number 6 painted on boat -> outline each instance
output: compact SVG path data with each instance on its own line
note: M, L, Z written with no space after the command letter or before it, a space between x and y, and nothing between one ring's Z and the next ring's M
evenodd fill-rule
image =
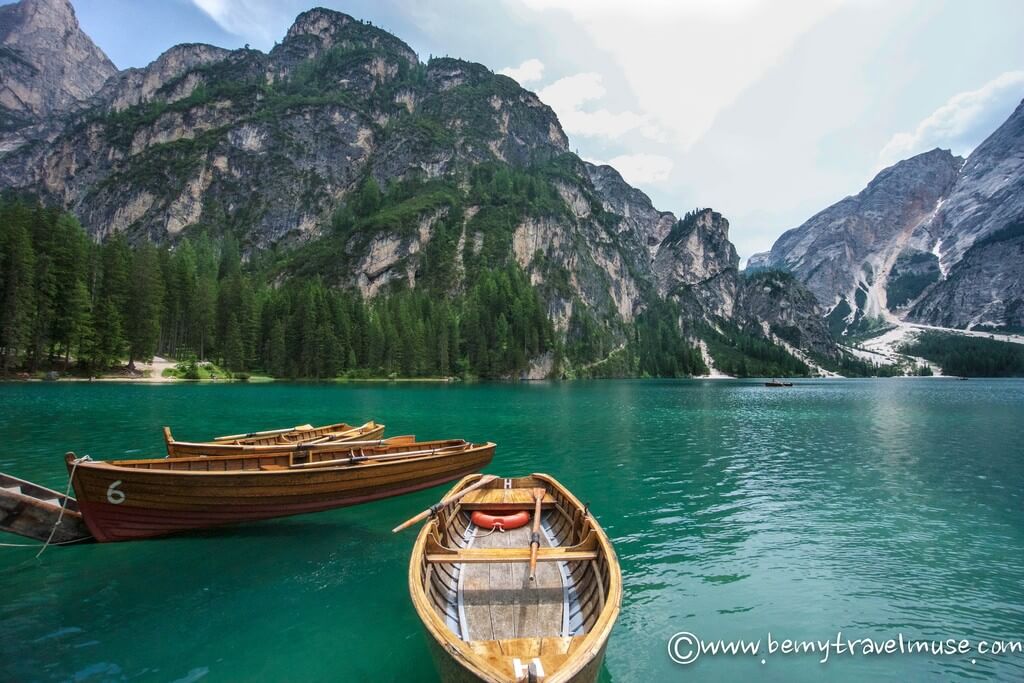
M117 488L118 486L122 484L122 480L117 480L110 484L107 490L107 498L110 503L118 505L124 502L126 498L125 493Z

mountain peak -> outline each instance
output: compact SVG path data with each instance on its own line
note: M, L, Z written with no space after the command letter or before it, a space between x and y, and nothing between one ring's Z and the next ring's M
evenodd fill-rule
M286 40L302 35L310 35L321 38L335 34L358 20L347 14L321 7L317 7L306 11L298 15L286 35Z
M338 46L347 49L378 49L394 53L414 65L419 59L410 47L394 35L367 22L360 21L347 14L333 10L317 7L299 14L288 30L284 39L285 44L313 40L318 46L320 52Z
M934 148L898 162L880 171L857 197L861 197L876 191L882 186L891 185L895 183L906 185L912 190L911 186L917 185L923 182L927 182L935 176L948 176L951 172L954 176L964 164L964 158L952 154L951 150L947 149Z
M0 117L9 131L36 123L49 115L63 112L91 97L117 69L109 59L80 28L73 8L67 0L23 0L17 3L0 7L0 44L4 49L0 54Z
M22 0L20 2L5 6L0 8L0 34L6 39L8 33L14 28L22 28L30 26L55 28L62 27L72 24L77 28L77 20L74 9L69 0Z
M21 37L27 33L43 30L57 31L62 35L69 31L78 30L78 19L75 15L75 9L69 0L24 0L0 7L0 39L6 45L19 43Z

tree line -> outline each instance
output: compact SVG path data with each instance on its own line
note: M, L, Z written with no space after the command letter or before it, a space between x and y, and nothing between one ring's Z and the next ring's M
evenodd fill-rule
M1000 341L988 338L930 331L926 331L910 342L900 348L901 353L921 357L938 364L944 373L950 375L985 377L1015 377L1024 376L1024 345Z
M489 378L512 376L527 370L531 359L554 349L554 332L543 305L525 273L516 266L481 270L462 294L445 297L419 289L397 288L368 302L358 292L331 288L317 277L292 278L275 287L270 272L243 266L238 244L230 235L216 241L205 235L183 239L172 249L145 243L132 248L120 235L111 236L101 244L91 241L73 216L52 208L7 200L0 202L0 371L56 369L101 372L122 362L148 361L156 354L213 361L234 372L263 372L280 377L331 378L342 374L372 376L427 376L470 375Z
M455 290L427 271L416 289L396 284L369 301L356 290L339 289L312 273L283 278L278 255L243 263L237 241L229 234L216 239L203 232L180 240L171 248L146 242L132 246L119 234L98 243L90 239L73 215L55 209L8 198L0 201L0 374L51 369L95 375L127 362L129 369L158 355L180 360L195 373L196 362L212 362L233 373L265 374L285 378L473 376L483 378L515 377L528 370L532 360L550 352L555 375L576 369L588 375L683 377L707 372L700 353L680 328L680 311L675 303L651 300L634 322L615 332L577 300L564 339L556 334L537 289L515 261L490 269L481 264L467 272L465 285ZM737 332L724 344L711 344L712 354L727 348L737 374L801 374L807 370L778 348ZM372 186L357 197L354 216L377 215L383 200ZM444 259L426 259L431 271L447 272ZM495 174L488 183L520 182ZM745 367L753 358L762 358L765 366Z

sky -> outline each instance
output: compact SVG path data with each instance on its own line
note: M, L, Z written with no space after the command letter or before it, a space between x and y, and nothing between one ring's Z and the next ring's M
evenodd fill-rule
M712 207L730 219L730 236L742 258L769 249L778 235L842 198L858 192L881 168L937 146L965 156L1006 119L1024 96L1024 3L1020 0L515 0L320 0L319 4L371 22L401 37L423 60L444 55L476 61L516 79L554 109L568 135L571 148L586 160L614 165L630 183L648 193L657 208L681 214L695 207ZM298 13L317 4L308 0L72 0L83 28L120 68L146 65L174 43L193 42L268 50L281 39Z

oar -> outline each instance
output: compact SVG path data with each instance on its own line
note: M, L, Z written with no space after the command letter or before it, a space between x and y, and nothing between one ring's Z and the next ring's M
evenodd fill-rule
M393 529L393 533L397 533L406 529L435 514L442 509L460 500L469 493L482 487L499 478L494 475L483 475L479 481L463 490L447 498L442 500Z
M294 427L260 431L242 434L228 435L215 437L214 441L234 440L246 438L254 438L262 436L269 436L296 431L309 431L314 429L312 425L307 424L305 425L299 425Z
M541 507L545 492L545 488L534 488L532 492L535 500L534 520L530 544L531 550L529 568L529 582L535 581L536 573L537 556L540 544Z

